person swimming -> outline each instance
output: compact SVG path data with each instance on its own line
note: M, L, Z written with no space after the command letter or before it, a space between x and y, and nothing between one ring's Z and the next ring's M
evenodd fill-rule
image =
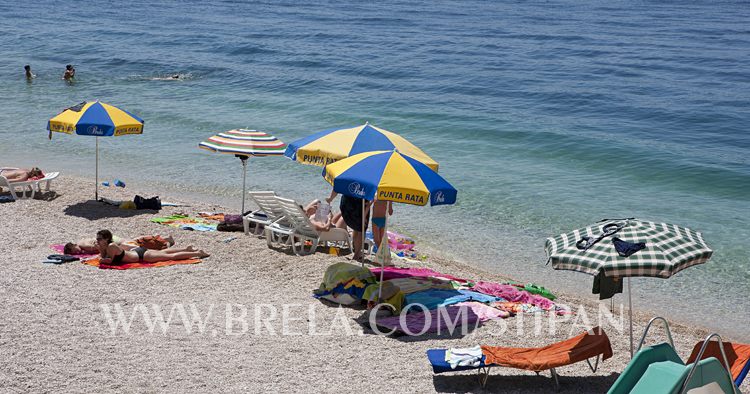
M169 75L150 78L150 80L159 81L165 81L184 80L187 76L177 73Z
M76 70L75 69L72 64L68 64L64 73L62 78L65 80L70 81L70 80L74 79Z
M25 72L25 76L27 80L31 80L35 78L36 76L36 75L32 73L30 65L25 65L24 68Z

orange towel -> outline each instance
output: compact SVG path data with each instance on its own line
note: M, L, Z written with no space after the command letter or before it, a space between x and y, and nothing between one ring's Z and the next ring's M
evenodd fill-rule
M225 215L223 213L215 214L199 213L198 215L202 218L206 220L224 221L224 217Z
M727 342L723 342L724 349L731 368L732 379L737 379L743 369L750 359L750 345L746 344L739 344ZM724 362L717 341L711 341L706 348L702 358L714 357L718 359L723 366ZM702 340L695 345L687 362L689 364L695 362L696 359L702 345L704 344Z
M82 263L100 268L101 269L113 269L120 270L144 268L161 267L180 264L193 264L201 262L201 259L170 260L153 263L128 263L117 265L104 265L100 264L100 257L95 257L91 259L82 261Z
M541 371L575 363L602 354L605 361L613 355L609 339L601 328L597 327L592 330L593 334L586 332L572 338L540 348L520 348L481 346L482 352L486 357L485 363L534 371Z

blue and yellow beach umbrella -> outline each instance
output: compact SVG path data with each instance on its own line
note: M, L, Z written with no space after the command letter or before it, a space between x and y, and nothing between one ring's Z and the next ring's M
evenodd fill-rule
M367 123L360 126L325 130L300 139L289 144L284 155L295 161L305 164L323 166L346 158L361 153L381 150L390 152L394 149L423 163L437 172L439 164L421 150L405 139L397 134Z
M70 134L97 136L118 136L132 134L143 134L144 120L128 112L111 105L97 101L93 102L83 102L75 106L66 109L56 116L49 120L47 128L50 132L58 132Z
M377 151L361 153L328 165L324 168L323 175L338 193L367 200L389 201L423 206L428 204L437 205L454 204L456 200L457 190L438 174L429 167L420 161L401 153L397 150Z
M144 120L128 112L97 100L93 102L84 102L66 109L48 121L47 129L49 133L49 138L52 139L52 132L92 136L96 136L96 184L95 197L98 201L98 137L105 136L118 136L143 133Z
M396 150L378 151L361 153L328 165L323 169L323 175L337 193L367 200L389 201L423 206L427 204L434 205L454 204L457 196L457 190L433 170L423 163L411 157L402 154ZM383 260L380 264L385 264L390 255L387 249L387 237L385 237L382 245L378 245ZM381 270L378 298L382 294L383 270ZM383 233L387 235L387 212Z

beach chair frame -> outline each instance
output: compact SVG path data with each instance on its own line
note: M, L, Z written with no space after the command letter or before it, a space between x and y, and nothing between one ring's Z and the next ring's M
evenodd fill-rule
M489 376L490 370L493 366L502 367L502 365L498 364L491 364L479 368L477 372L479 377L479 381L482 388L485 388ZM559 381L559 375L556 370L556 368L550 368L549 370L553 381L555 386L555 390L559 391L561 387ZM585 360L593 374L598 370L599 363L602 355L597 355L593 366L589 358ZM542 371L534 371L538 377Z
M305 213L296 201L276 196L276 200L283 210L284 218L289 222L289 226L285 226L278 223L273 223L267 227L267 239L276 235L282 235L287 237L287 243L291 246L294 253L298 255L314 254L321 242L325 245L332 244L338 246L345 246L351 250L351 242L348 231L342 229L336 228L323 232L318 232L314 227ZM309 246L305 245L308 240L312 244ZM271 243L269 239L269 247Z
M243 216L243 224L245 235L250 235L250 223L254 223L253 235L259 236L265 233L262 228L270 225L276 222L283 224L283 211L275 199L276 193L272 191L251 191L247 193L259 208Z

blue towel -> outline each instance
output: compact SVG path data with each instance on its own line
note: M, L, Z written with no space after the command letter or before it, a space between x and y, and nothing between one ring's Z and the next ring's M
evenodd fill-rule
M217 231L217 227L216 225L194 224L185 224L180 226L181 229L187 230L202 231L202 232L209 231Z
M421 304L429 310L436 309L441 306L444 307L462 302L471 301L475 301L485 303L496 301L502 301L501 298L480 293L474 291L466 290L429 289L405 295L405 304ZM409 308L409 312L421 311L421 307L414 307Z

